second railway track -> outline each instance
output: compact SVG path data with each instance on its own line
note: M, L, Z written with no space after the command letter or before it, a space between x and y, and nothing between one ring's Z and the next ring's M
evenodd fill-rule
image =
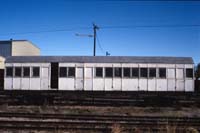
M15 123L15 125L20 124L18 123L23 123L27 124L28 123L53 124L57 125L62 124L60 125L72 123L74 124L77 123L82 123L87 124L85 123L92 124L109 124L116 123L128 125L141 125L139 124L152 126L155 125L165 125L167 124L181 126L191 126L200 127L200 118L186 117L165 117L137 116L128 116L108 115L77 115L57 114L46 114L26 113L2 113L1 111L0 116L0 127L5 124L8 123Z

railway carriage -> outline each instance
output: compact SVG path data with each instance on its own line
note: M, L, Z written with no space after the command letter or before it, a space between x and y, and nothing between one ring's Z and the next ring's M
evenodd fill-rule
M73 90L100 91L183 91L190 92L194 91L194 65L192 57L146 57L124 56L53 56L12 56L7 58L6 57L5 68L6 66L5 75L5 81L4 86L5 90Z

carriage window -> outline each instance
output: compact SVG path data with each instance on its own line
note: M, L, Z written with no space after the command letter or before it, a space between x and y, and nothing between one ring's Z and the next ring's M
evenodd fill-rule
M193 69L191 68L186 68L186 77L189 78L193 78Z
M73 67L68 67L68 77L75 77L75 68Z
M12 77L13 75L13 68L11 67L7 67L6 70L6 77Z
M23 77L29 77L30 75L30 68L28 67L23 67Z
M98 77L103 77L103 68L99 67L97 67L95 71L95 76Z
M127 78L131 77L130 68L123 68L123 77L129 77Z
M149 68L149 77L151 78L155 78L156 76L156 68Z
M59 74L60 77L67 77L67 67L60 67Z
M148 69L146 68L140 68L140 77L145 78L149 77L148 76Z
M137 78L139 77L139 68L132 68L132 77Z
M113 77L113 68L109 67L107 68L105 68L105 77Z
M121 77L122 75L122 69L120 68L114 68L114 76L117 77Z
M22 71L21 67L15 67L15 77L21 77L21 73Z
M38 67L33 67L32 72L32 76L35 77L39 77L40 75L40 68Z
M159 78L166 78L166 68L159 68Z

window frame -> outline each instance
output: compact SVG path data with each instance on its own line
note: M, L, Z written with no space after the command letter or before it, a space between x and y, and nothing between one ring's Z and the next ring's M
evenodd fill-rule
M166 79L167 77L167 68L158 68L158 78L162 79ZM164 69L165 71L165 77L161 77L160 73L160 69L161 70Z
M148 78L152 79L157 78L157 69L155 67L151 67L149 68L148 69ZM151 74L151 70L155 70L155 75L153 76L149 75Z
M140 71L139 67L132 67L131 70L131 78L140 78ZM133 76L133 71L134 69L137 70L137 76Z
M67 76L67 67L60 67L59 68L59 78L66 78ZM64 69L65 68L66 72L65 71L65 76L61 75L61 69L63 68Z
M31 67L25 66L23 67L22 68L22 77L25 78L30 78L31 73L30 68ZM28 68L29 70L29 75L27 76L26 77L24 73L25 71L24 70Z
M76 75L76 68L74 67L67 67L67 77L70 78L74 78ZM75 70L73 71L73 75L69 75L69 70L71 69Z
M6 66L6 73L5 77L13 77L14 75L14 68L12 66L8 66L7 68ZM11 68L12 72L12 75L10 76L6 75L8 74L7 69L10 68Z
M114 67L113 70L114 70L114 74L113 77L116 78L122 78L122 68L120 67ZM119 73L116 73L116 69L117 71L119 70ZM118 74L120 75L117 75ZM118 69L118 70L117 70L117 69Z
M95 67L95 78L103 78L104 77L103 72L103 67ZM97 76L97 69L101 69L101 76Z
M189 79L193 79L194 77L194 69L192 68L186 68L185 71L185 78ZM192 74L191 72L192 75L191 76L187 76L188 72L187 74L188 71L186 70L191 70ZM190 74L190 73L189 72L189 74Z
M32 70L31 73L32 71L31 77L35 78L39 78L40 77L40 67L38 66L34 66L33 68L32 66ZM37 69L35 68L39 68L39 72L38 70L39 74L38 76L36 76L34 74L34 69Z
M14 77L17 78L21 78L22 76L22 67L18 66L15 66L14 69ZM16 73L17 71L15 70L19 69L20 71L20 75L17 75Z
M146 67L140 67L139 72L140 70L139 75L139 77L142 78L147 79L148 77L148 68ZM142 70L146 70L145 75L144 77L142 74Z
M113 78L113 67L105 67L105 78ZM111 69L112 74L109 76L107 74L107 69Z
M123 67L122 72L123 70L122 77L125 78L131 78L131 76L132 70L131 72L132 68L128 67ZM129 70L129 75L127 76L125 76L125 69Z

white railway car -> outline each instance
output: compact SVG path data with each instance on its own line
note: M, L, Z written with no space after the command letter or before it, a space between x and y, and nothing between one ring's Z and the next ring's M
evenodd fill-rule
M97 57L89 56L14 56L7 58L5 64L6 68L5 73L5 81L4 85L5 90L56 90L54 89L63 90L72 90L101 91L183 91L190 92L194 91L194 66L193 59L189 57L145 57L123 56L95 56Z

